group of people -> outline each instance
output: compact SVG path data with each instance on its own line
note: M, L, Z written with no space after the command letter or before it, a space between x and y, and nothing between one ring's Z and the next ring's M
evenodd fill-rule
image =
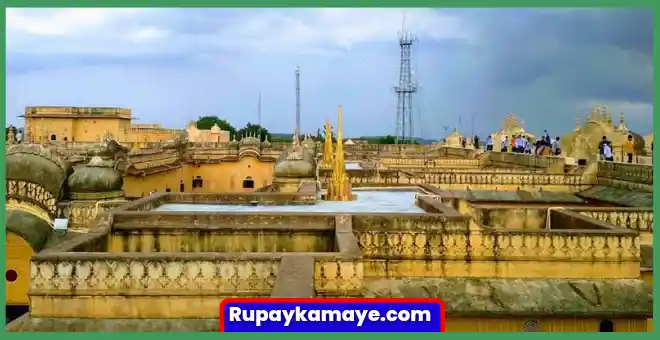
M553 142L546 129L544 130L545 136L533 142L528 138L523 135L515 135L510 138L506 135L501 144L501 152L507 152L522 153L540 155L561 155L561 148L560 137L556 137ZM486 143L486 151L493 151L494 143L492 136L488 136Z
M608 140L606 136L603 136L600 142L598 147L601 160L608 161L614 161L612 142ZM633 163L634 154L635 154L634 140L632 135L628 135L626 141L622 144L623 152L625 155L627 163ZM651 146L651 150L653 150L653 143Z
M510 152L550 156L552 155L557 156L561 155L561 144L559 135L552 140L547 130L544 130L544 136L534 141L522 135L505 136L500 146L502 152ZM601 160L608 161L614 161L612 142L608 140L604 135L598 146ZM627 163L633 163L633 160L635 152L633 136L628 134L627 139L623 144L623 153L625 154ZM493 152L494 147L494 140L490 134L485 143L485 150ZM479 150L479 137L475 135L472 139L475 148ZM461 146L466 147L467 141L466 137L461 137ZM654 146L651 145L651 152Z

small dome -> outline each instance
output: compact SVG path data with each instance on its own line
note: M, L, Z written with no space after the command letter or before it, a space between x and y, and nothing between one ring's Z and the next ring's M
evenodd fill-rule
M264 141L261 143L263 147L267 148L271 146L271 142L268 139L268 135L266 135Z
M71 165L62 159L58 153L53 149L37 144L15 144L10 146L6 150L6 180L13 180L24 181L37 184L43 187L47 190L57 199L59 199L63 185L72 171Z
M305 138L302 143L302 146L305 148L315 149L316 147L316 143L313 139L309 138Z
M259 138L254 137L250 136L246 136L241 139L240 144L241 147L256 147L260 146L261 143Z
M210 129L212 133L221 133L222 130L220 128L217 124L217 123L212 127L210 128L212 129Z
M69 189L72 195L79 193L98 193L118 191L122 191L123 181L122 172L110 167L106 166L105 162L99 157L94 157L87 165L79 168L68 178L68 183Z
M274 170L274 176L277 178L312 178L316 176L316 171L314 163L304 159L300 159L298 160L285 160L276 164Z
M25 240L33 249L36 252L43 250L50 239L52 235L52 228L49 222L38 216L22 210L17 210L7 207L5 220L6 232L12 232Z
M235 148L239 145L239 143L236 139L236 135L234 134L232 137L231 141L229 142L229 146Z
M313 154L312 154L306 149L303 150L287 149L278 157L274 169L274 176L277 178L312 178L316 177L316 162Z

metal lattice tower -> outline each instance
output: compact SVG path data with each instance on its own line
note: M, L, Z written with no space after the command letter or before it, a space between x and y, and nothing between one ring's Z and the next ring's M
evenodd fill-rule
M415 39L410 33L405 30L405 21L399 38L400 52L400 69L399 84L394 88L398 98L397 109L396 144L404 144L412 141L414 132L413 123L413 95L417 90L417 86L415 82L412 78L411 57L411 48Z
M300 83L300 69L298 65L295 72L296 90L296 130L295 132L299 138L300 136Z

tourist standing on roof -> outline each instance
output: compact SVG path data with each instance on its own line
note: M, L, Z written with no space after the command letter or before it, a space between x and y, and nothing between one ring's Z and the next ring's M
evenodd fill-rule
M633 137L632 135L628 135L626 140L623 145L623 150L627 157L627 163L633 163L634 148Z

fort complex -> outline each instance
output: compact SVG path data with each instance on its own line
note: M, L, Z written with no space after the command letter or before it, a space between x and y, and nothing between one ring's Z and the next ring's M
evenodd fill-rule
M335 143L327 122L324 141L295 134L291 144L273 143L258 136L233 136L219 128L167 130L155 125L132 125L130 110L111 108L26 108L26 140L18 144L11 133L7 140L6 157L7 315L26 313L7 324L7 331L215 331L218 327L219 302L226 297L439 297L446 303L447 331L639 332L652 331L653 167L649 147L653 139L629 132L622 114L617 125L606 107L598 106L563 138L564 154L558 157L483 150L461 144L458 130L441 143L426 145L399 145L345 144L342 138L341 107L337 118ZM635 164L599 161L595 145L606 135L617 151L629 133L633 135L638 156ZM494 137L527 133L511 114Z

